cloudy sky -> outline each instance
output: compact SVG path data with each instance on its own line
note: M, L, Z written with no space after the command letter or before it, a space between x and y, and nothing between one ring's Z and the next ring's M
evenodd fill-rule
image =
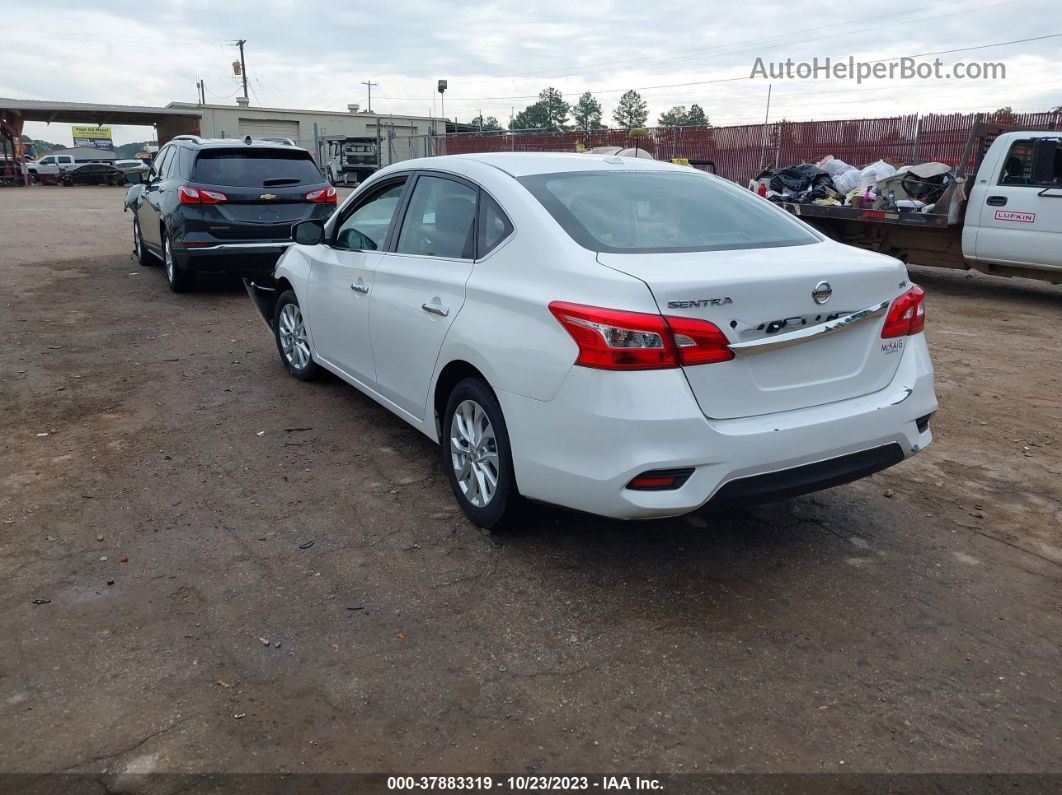
M898 0L894 3L861 4L807 0L720 0L583 2L496 0L478 3L393 0L378 3L299 0L123 2L38 1L6 4L0 38L0 97L159 105L175 101L195 102L197 77L205 80L208 102L231 104L239 90L232 72L236 38L245 38L252 105L339 110L368 98L361 80L374 80L373 107L379 111L440 115L434 81L447 78L446 115L465 122L481 111L505 123L546 85L556 86L570 102L586 89L593 92L609 115L622 91L636 87L650 105L650 123L671 105L701 103L714 125L763 122L768 80L749 77L755 62L821 59L872 61L928 53L922 60L1003 62L1006 80L873 80L862 84L834 79L773 81L771 119L832 119L913 113L985 111L1008 105L1019 111L1047 110L1062 104L1062 2L1058 0ZM28 135L71 144L69 125L27 124ZM114 130L117 143L151 138L149 128L119 127Z

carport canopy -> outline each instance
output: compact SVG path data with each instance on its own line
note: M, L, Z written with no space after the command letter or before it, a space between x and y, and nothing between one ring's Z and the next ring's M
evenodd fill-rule
M118 124L156 126L160 145L180 133L198 133L202 112L194 108L175 108L18 99L0 98L0 115L8 126L15 127L20 136L23 122L32 121L66 123L88 125L103 125Z

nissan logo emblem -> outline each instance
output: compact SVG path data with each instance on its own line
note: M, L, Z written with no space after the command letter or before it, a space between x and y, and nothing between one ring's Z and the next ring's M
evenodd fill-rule
M828 281L820 281L815 287L811 294L814 301L818 304L825 304L830 298L832 294L832 288Z

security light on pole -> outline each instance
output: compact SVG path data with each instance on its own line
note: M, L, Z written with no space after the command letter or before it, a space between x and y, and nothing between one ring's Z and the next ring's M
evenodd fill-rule
M447 80L443 79L439 79L437 85L437 89L440 96L440 104L441 115L443 116L445 125L446 119L444 100L444 94L448 86Z

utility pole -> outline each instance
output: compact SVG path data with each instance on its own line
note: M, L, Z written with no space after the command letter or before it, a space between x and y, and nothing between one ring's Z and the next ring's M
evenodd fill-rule
M763 128L761 146L761 151L760 172L764 168L766 157L766 149L768 137L768 123L770 106L771 94L773 84L769 84L766 103L765 118Z
M246 69L244 51L244 46L247 40L241 39L236 41L236 43L240 51L240 59L243 88L243 94L244 98L249 98L248 89L247 71Z
M371 100L371 91L373 86L377 86L380 85L376 82L368 81L361 81L361 84L366 85L368 90L368 98L367 102L368 112L372 113Z

